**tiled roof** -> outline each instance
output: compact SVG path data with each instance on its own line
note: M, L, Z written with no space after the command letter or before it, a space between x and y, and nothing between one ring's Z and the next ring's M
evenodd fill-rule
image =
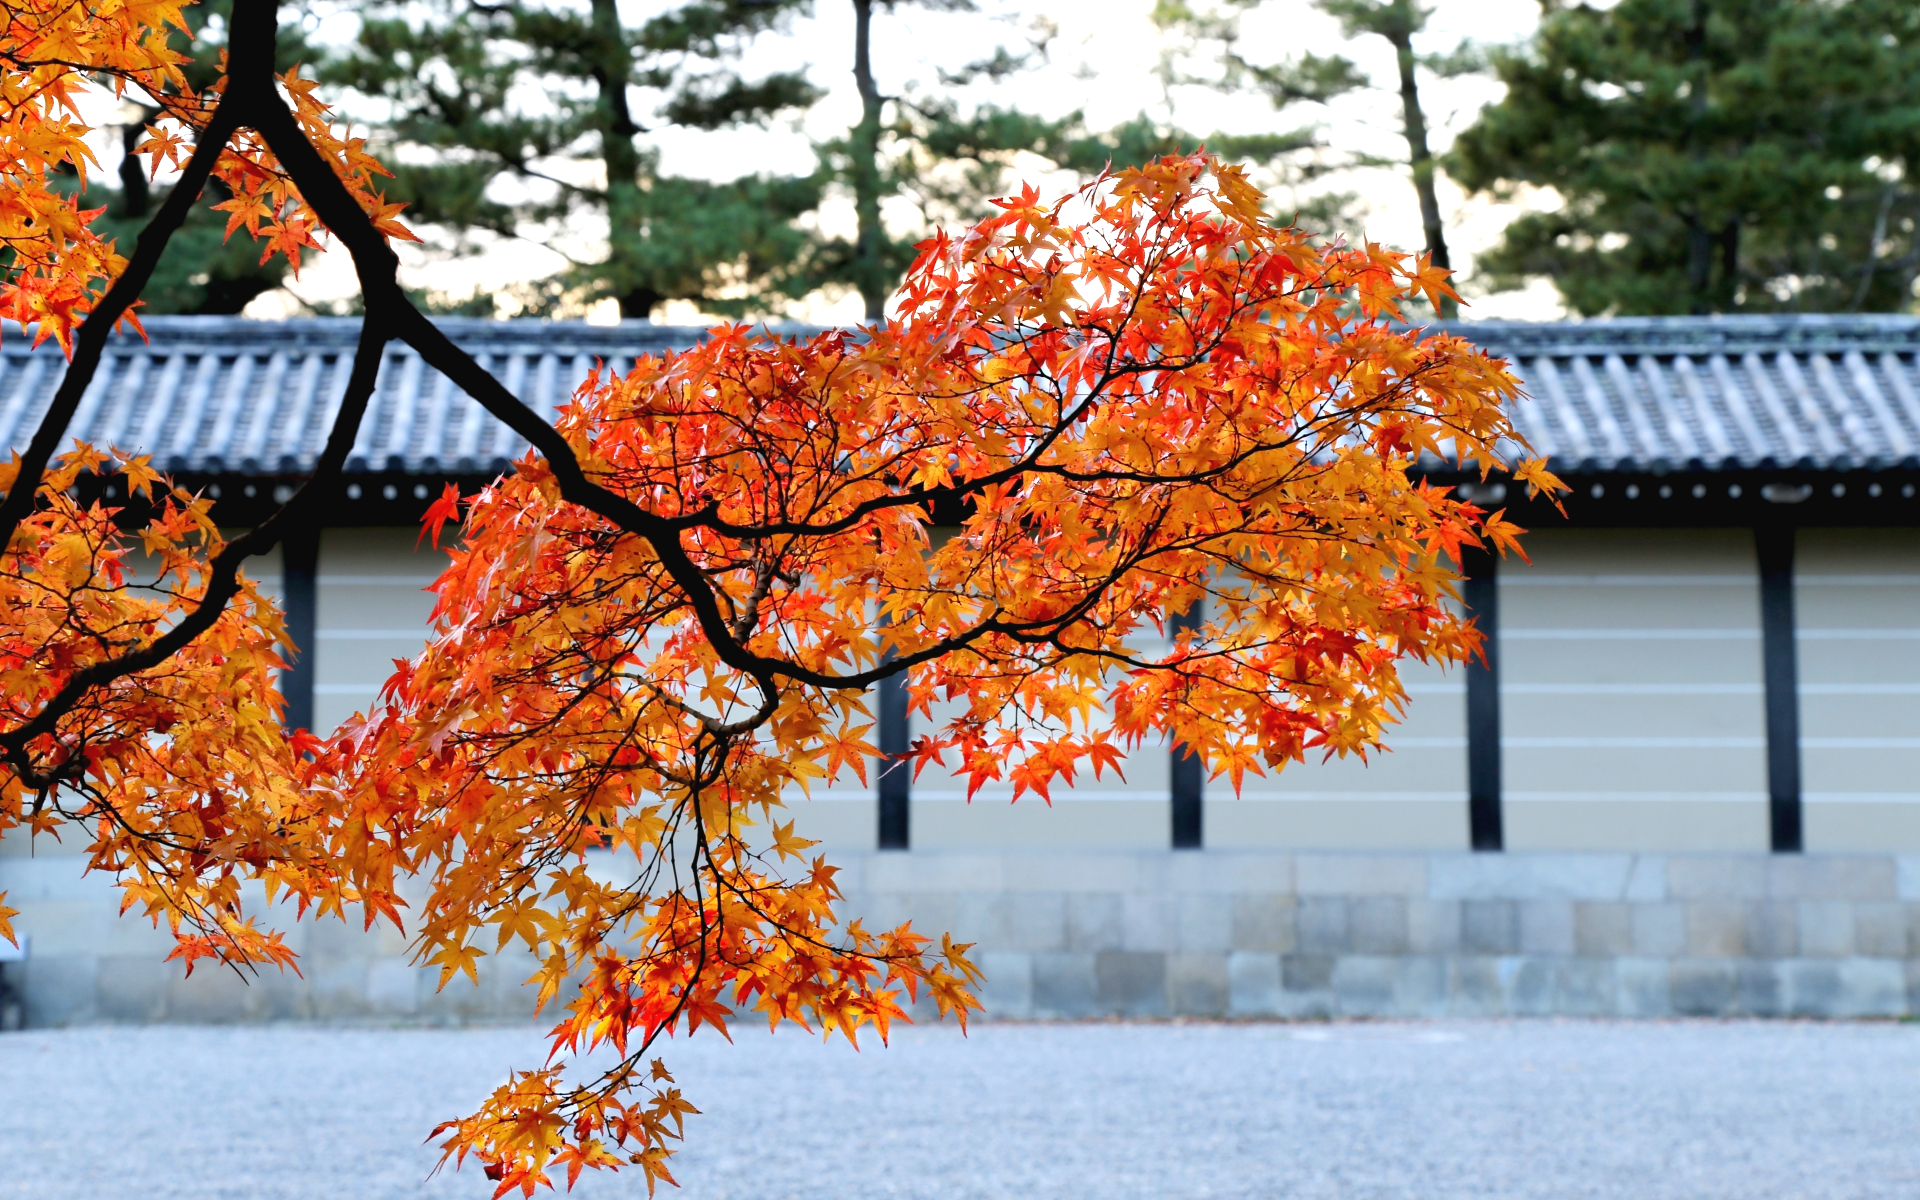
M1920 467L1920 319L1887 315L1608 319L1561 323L1469 322L1458 331L1513 361L1531 398L1515 410L1518 428L1564 472L1676 469ZM147 320L150 341L116 335L71 430L89 442L151 453L157 465L176 473L291 475L310 470L344 387L358 322L348 318L263 322L227 318L157 317ZM523 442L397 343L388 350L372 410L349 461L349 470L468 473L492 471L523 452ZM635 355L696 342L701 330L630 323L605 328L565 322L446 320L441 326L527 402L550 413L596 360L624 370ZM0 341L0 446L25 446L65 367L57 348L14 335Z
M1920 466L1920 318L1881 315L1805 315L1684 318L1631 318L1558 323L1476 322L1455 326L1460 333L1512 362L1531 399L1514 410L1517 429L1562 472L1783 468L1827 470Z

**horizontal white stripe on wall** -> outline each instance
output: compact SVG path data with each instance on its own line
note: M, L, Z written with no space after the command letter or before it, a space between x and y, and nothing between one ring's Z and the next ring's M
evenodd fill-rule
M1920 749L1920 737L1802 737L1801 742L1802 748L1817 749L1896 749L1901 750Z
M1507 801L1536 802L1651 802L1655 803L1698 802L1767 804L1769 800L1768 794L1756 792L1682 792L1660 791L1632 792L1617 791L1595 792L1560 791L1507 791L1502 798Z
M1797 690L1801 695L1818 696L1920 695L1920 683L1858 683L1810 684L1802 683Z
M1405 692L1410 696L1427 695L1464 695L1466 690L1465 682L1440 682L1438 683L1409 683L1404 685Z
M1170 799L1167 789L1119 789L1076 786L1057 781L1051 786L1053 800L1147 802L1168 803ZM965 789L925 789L913 787L910 794L913 801L964 801L968 798ZM1013 798L1013 788L1008 785L989 785L973 795L973 803L992 802L1009 803ZM1019 803L1045 802L1036 792L1028 791L1020 797Z
M437 581L437 576L341 574L321 573L316 576L316 583L322 586L341 586L345 587L368 586L407 586L424 589Z
M1499 635L1502 640L1565 640L1569 641L1658 640L1760 640L1760 628L1697 628L1693 629L1613 628L1588 627L1578 628L1517 628L1502 626Z
M1757 737L1504 737L1501 744L1507 748L1530 749L1763 749L1766 739Z
M1410 802L1464 804L1469 799L1465 791L1321 791L1309 790L1287 791L1248 788L1236 797L1225 780L1210 786L1207 799L1212 800L1277 803L1294 802Z
M1920 629L1910 628L1831 628L1825 629L1803 628L1796 631L1798 640L1884 640L1895 641L1920 640Z
M1388 748L1464 748L1467 744L1466 737L1396 737L1389 733L1384 740Z
M1537 574L1523 572L1496 576L1501 586L1576 587L1720 586L1727 585L1758 587L1758 574Z
M407 639L424 643L432 632L426 625L412 628L347 628L317 629L314 636L321 640L382 640Z
M316 684L313 689L316 696L338 696L342 695L363 696L371 696L376 694L386 685L382 682L369 684Z
M1920 586L1920 574L1865 574L1857 575L1835 574L1808 574L1795 576L1795 583L1800 586Z
M1764 695L1764 685L1757 683L1637 683L1615 684L1593 683L1516 683L1500 685L1502 694L1527 695L1615 695L1624 696L1647 695Z
M1920 792L1807 792L1802 795L1803 803L1812 804L1861 803L1878 804L1920 804Z

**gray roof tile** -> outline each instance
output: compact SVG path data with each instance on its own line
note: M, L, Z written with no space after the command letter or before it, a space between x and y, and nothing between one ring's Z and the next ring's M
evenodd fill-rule
M1513 362L1529 396L1514 413L1517 428L1562 471L1920 466L1920 319L1898 316L1782 316L1603 320L1559 323L1463 322L1452 328ZM358 322L349 318L264 322L227 318L156 317L146 321L151 340L116 335L72 427L75 437L154 455L157 465L180 473L298 474L310 469L345 389ZM370 415L359 433L348 469L423 473L492 471L522 453L524 443L399 344L386 353ZM607 328L567 322L446 320L441 327L538 411L550 416L597 359L624 371L637 355L694 343L703 331L633 322ZM0 342L0 445L24 447L65 369L57 348L14 335Z

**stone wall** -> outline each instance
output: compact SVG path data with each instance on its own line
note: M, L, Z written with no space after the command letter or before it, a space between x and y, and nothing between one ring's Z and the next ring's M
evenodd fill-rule
M1920 1013L1920 856L1181 852L922 852L837 854L851 908L873 924L911 919L919 929L977 943L989 1016L1006 1019L1141 1016L1735 1015L1898 1016ZM297 1019L447 1021L525 1017L530 1006L525 955L485 958L478 987L462 979L436 991L437 972L410 966L393 930L365 933L332 921L288 926L305 975L268 974L247 985L230 973L202 968L190 980L164 959L169 940L137 918L116 918L117 896L102 880L80 877L76 857L0 858L0 883L33 942L30 961L5 968L24 993L31 1025L100 1021Z

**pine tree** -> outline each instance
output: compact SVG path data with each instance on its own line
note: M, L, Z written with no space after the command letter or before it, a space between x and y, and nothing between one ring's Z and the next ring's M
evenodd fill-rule
M1524 185L1555 190L1563 206L1520 216L1481 263L1506 285L1545 275L1576 312L1657 314L1765 310L1900 310L1911 306L1920 250L1914 235L1920 200L1912 175L1920 145L1920 9L1905 0L1624 0L1610 8L1550 6L1530 43L1493 57L1507 94L1457 140L1447 169L1467 187L1509 197Z
M321 77L384 103L378 143L396 172L392 195L407 202L410 219L447 228L465 253L492 239L531 239L566 257L567 268L518 287L504 308L527 315L551 314L612 297L624 318L647 318L664 299L691 298L709 310L743 312L775 304L809 244L792 220L816 206L820 188L814 178L753 174L722 182L666 175L645 135L667 125L711 131L756 124L808 107L821 95L798 70L749 79L734 69L734 58L750 39L778 28L804 0L692 0L633 27L622 20L615 0L593 0L584 10L538 0L492 5L433 0L428 5L370 0L354 46L327 63ZM582 217L605 223L605 251L577 248ZM635 100L646 93L658 98L655 112L642 111Z

